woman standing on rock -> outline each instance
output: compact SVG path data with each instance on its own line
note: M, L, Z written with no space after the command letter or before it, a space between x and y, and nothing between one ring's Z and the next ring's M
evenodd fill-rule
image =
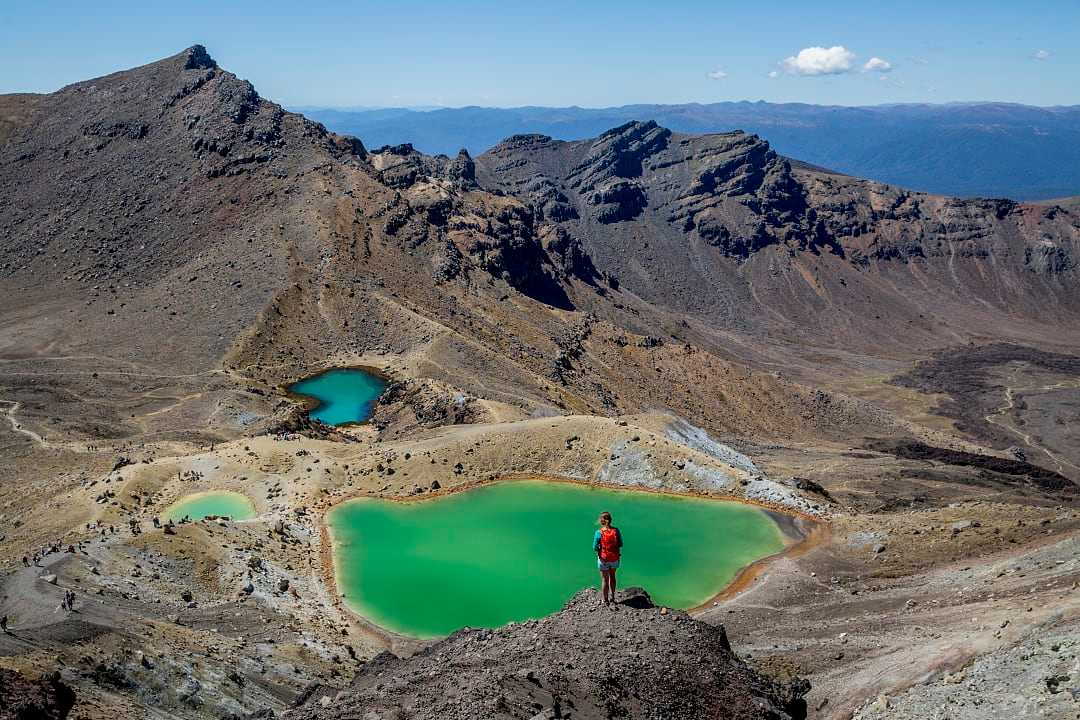
M617 528L612 525L612 518L609 512L605 511L600 513L598 520L600 527L595 533L593 541L593 549L597 554L598 560L597 565L602 577L602 604L606 605L614 602L616 587L616 571L619 565L622 543L621 534Z

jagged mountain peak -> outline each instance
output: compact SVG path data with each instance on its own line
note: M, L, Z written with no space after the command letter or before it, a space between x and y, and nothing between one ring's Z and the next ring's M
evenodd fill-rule
M788 161L776 153L764 139L740 131L697 136L676 134L652 121L631 121L609 130L592 140L558 142L544 136L514 136L480 157L487 178L511 192L524 193L550 217L560 220L591 218L606 226L638 219L649 206L683 230L695 228L697 216L724 197L762 197L742 202L755 214L763 210L772 224L776 224L775 210L799 210L803 204ZM763 234L741 218L739 232ZM741 245L762 244L764 237Z
M523 133L509 136L488 150L487 153L497 154L519 150L524 150L533 147L540 147L556 143L562 143L565 141L556 141L551 136L535 133Z
M738 131L700 135L673 133L654 122L635 121L615 127L590 140L556 141L528 136L503 143L476 159L481 183L525 199L536 211L543 234L547 225L559 228L558 238L577 242L600 276L618 280L621 288L685 313L703 314L726 323L751 323L755 314L747 309L758 304L749 293L749 280L736 279L735 272L754 275L755 294L773 285L782 295L795 287L800 300L777 300L786 315L816 324L829 319L804 314L802 308L846 306L847 288L868 283L864 296L889 295L886 305L906 304L907 295L898 300L870 283L866 271L893 272L906 263L918 262L917 272L942 273L943 288L956 282L948 258L962 257L998 263L993 271L1010 275L1004 286L1021 287L1029 274L1051 279L1055 303L1074 304L1066 280L1077 266L1076 220L1070 211L1005 202L942 198L845 176L788 160L759 135ZM985 282L986 271L971 264L963 281L973 296L992 297L1004 310L1013 302ZM823 254L836 259L827 277L808 282L805 265L818 265ZM1043 247L1040 236L1056 239Z
M616 136L634 136L639 135L660 127L654 120L632 120L620 125L612 128L600 134L597 139L602 140Z
M1050 278L1068 306L1064 283L1075 273L1077 253L1072 209L944 199L827 173L788 161L757 135L737 131L700 135L675 133L652 120L629 121L588 140L560 141L538 134L513 135L481 156L427 156L406 144L366 153L360 140L335 135L265 99L246 81L219 67L203 46L195 45L170 58L37 97L33 122L18 125L1 150L23 177L40 176L85 191L85 199L64 217L65 198L44 200L33 184L11 182L11 207L42 207L40 218L18 216L9 229L16 246L42 248L41 258L53 257L67 245L66 274L97 278L120 274L120 270L91 270L69 261L91 252L88 240L140 237L136 222L104 223L94 205L112 211L126 201L167 212L197 197L223 221L231 216L212 205L223 196L218 178L246 178L253 193L271 205L300 196L294 185L328 198L340 191L344 227L361 232L368 227L432 266L422 271L439 282L476 283L492 276L541 301L566 309L581 302L572 286L578 279L591 287L586 292L625 291L674 311L701 315L726 325L744 326L758 305L743 274L763 273L753 284L759 299L776 277L792 279L799 302L782 301L781 314L801 328L815 302L842 303L847 290L806 286L799 264L827 254L848 264L825 280L854 284L849 274L916 260L936 269L938 257L997 258L1003 268ZM172 252L188 258L211 239L199 233L188 239L176 227L125 258L126 273L154 272L152 259ZM374 208L349 208L358 192L329 177L316 188L312 168L332 175L345 168L370 182ZM989 295L979 271L972 267L971 295ZM200 212L187 222L196 229L210 213ZM1012 277L1000 287L1023 287L1023 277ZM72 216L88 229L72 233ZM117 176L103 184L103 167ZM794 286L776 282L776 293Z
M217 67L217 63L209 54L204 45L196 44L183 51L180 55L185 57L184 69L208 69Z

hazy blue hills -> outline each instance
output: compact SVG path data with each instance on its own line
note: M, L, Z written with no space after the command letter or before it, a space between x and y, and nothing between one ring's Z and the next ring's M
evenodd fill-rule
M422 152L452 154L464 147L475 156L514 133L540 133L567 140L592 137L630 120L653 120L675 131L701 133L741 129L761 135L784 155L842 172L921 190L950 195L1046 199L1080 194L1080 105L1048 108L999 103L925 105L911 104L853 107L747 102L728 102L715 104L635 105L596 109L575 107L461 108L427 110L383 108L338 110L305 108L305 114L335 131L360 137L368 148L409 142Z

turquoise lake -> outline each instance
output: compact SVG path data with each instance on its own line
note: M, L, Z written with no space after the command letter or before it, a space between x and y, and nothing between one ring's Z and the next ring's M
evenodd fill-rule
M309 412L310 417L330 425L341 425L363 422L371 416L375 402L385 389L386 381L370 373L355 368L342 368L328 371L293 384L287 388L290 392L312 398L316 404Z
M199 521L209 516L228 517L234 520L245 520L255 516L255 509L250 499L239 493L224 491L208 491L185 496L168 508L163 515L164 519L178 521L186 517L193 521Z
M708 600L730 583L744 566L785 549L784 536L775 521L759 508L734 502L541 481L501 482L414 503L364 497L338 504L326 517L332 534L336 583L346 602L354 611L381 627L406 636L429 638L448 634L461 627L497 627L508 622L541 617L558 610L579 588L598 585L597 559L591 545L599 511L610 510L624 537L623 561L617 576L620 586L643 585L658 604L690 609Z

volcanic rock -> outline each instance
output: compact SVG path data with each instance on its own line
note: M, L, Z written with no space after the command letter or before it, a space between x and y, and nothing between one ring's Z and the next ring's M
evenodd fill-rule
M298 720L325 720L388 715L410 720L484 718L568 717L583 720L607 718L701 718L753 720L805 718L808 683L797 678L782 683L763 676L732 653L724 628L696 621L683 611L661 612L640 587L619 592L616 606L601 607L596 590L582 590L559 612L541 620L512 624L496 630L462 630L406 659L383 653L362 667L352 684L339 693L337 689L319 688L310 693L304 705L286 716Z
M17 672L6 668L0 670L0 720L64 720L68 715L75 702L76 697L74 691L62 682L58 672L50 673L32 681Z

